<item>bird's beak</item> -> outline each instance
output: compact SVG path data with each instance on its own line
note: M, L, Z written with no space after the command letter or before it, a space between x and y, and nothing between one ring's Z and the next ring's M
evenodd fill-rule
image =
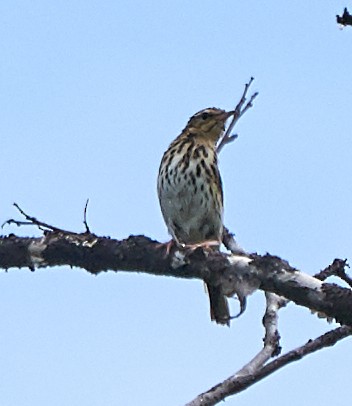
M232 111L221 113L221 115L219 117L222 122L223 131L225 131L225 124L229 117L233 116L235 114L235 110L232 110Z
M234 115L236 111L234 110L227 112L225 114L226 119Z
M224 120L225 121L230 117L234 115L235 114L235 110L231 111L222 113L221 114L219 118Z

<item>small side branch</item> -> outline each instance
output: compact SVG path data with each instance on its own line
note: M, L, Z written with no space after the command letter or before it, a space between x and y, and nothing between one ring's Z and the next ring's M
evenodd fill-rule
M326 347L332 346L342 339L352 335L352 327L342 326L325 334L320 336L314 340L309 340L306 344L291 351L260 368L256 372L245 374L239 374L242 370L227 379L223 382L215 386L209 390L196 397L193 401L189 402L186 406L213 406L219 403L229 396L236 394L244 390L276 371L290 363L301 359L306 356Z
M84 217L83 222L86 229L86 233L90 234L91 232L87 222L87 209L89 201L89 199L87 199L84 210Z
M29 225L34 225L38 227L41 231L49 231L66 233L70 233L72 234L70 231L64 230L46 223L41 221L36 218L29 215L23 211L17 203L14 203L13 206L15 206L18 211L23 215L26 221L21 221L13 219L10 219L6 221L2 224L2 228L6 225L14 224L18 226Z
M352 287L352 278L347 275L346 271L346 267L349 268L349 266L346 259L345 260L339 259L335 259L331 265L330 265L320 272L314 275L314 277L318 279L323 281L327 279L328 277L332 276L336 276L338 277L345 282L351 287Z
M225 133L219 142L217 149L217 153L220 153L221 149L226 145L234 141L238 136L237 134L231 136L231 133L235 125L238 121L245 113L248 109L252 107L254 99L258 96L258 92L255 92L250 98L246 105L245 104L248 91L254 79L252 76L248 83L245 84L245 88L241 98L237 105L231 122Z
M237 377L251 375L256 372L259 368L263 367L268 360L272 357L279 355L281 351L280 340L280 335L278 331L278 313L279 309L286 305L287 301L286 299L271 293L265 293L267 304L265 314L263 318L263 323L265 330L264 345L262 350L248 363L235 374Z

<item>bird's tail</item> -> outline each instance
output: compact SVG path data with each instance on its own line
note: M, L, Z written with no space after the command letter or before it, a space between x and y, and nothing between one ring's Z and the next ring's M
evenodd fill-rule
M228 301L226 297L222 292L221 288L207 284L206 285L210 302L210 310L211 320L217 321L216 323L229 326L231 317L230 316Z

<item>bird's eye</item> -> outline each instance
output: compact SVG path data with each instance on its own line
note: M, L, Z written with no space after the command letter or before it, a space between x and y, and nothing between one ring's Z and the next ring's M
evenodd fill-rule
M203 113L202 113L201 117L204 121L205 120L209 117L209 113L205 112Z

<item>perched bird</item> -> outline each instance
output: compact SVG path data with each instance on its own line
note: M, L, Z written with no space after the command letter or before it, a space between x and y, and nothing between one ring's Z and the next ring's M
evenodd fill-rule
M223 231L223 195L222 184L218 166L216 146L225 129L226 120L233 115L234 111L227 112L217 108L207 108L193 115L180 135L172 142L162 158L159 170L158 181L158 195L163 216L169 232L177 245L193 245L214 246L220 247ZM211 319L220 324L229 325L230 317L228 303L220 288L206 284L210 300Z

